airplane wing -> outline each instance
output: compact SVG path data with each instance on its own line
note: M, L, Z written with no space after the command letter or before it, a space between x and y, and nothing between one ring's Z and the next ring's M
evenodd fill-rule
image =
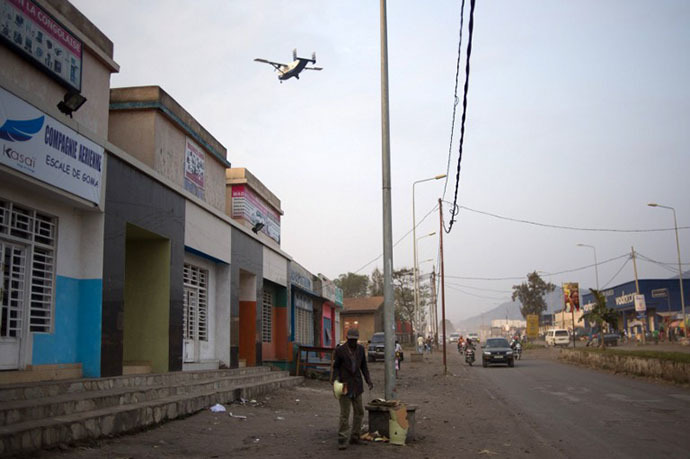
M320 67L319 67L305 67L304 70L311 70L320 71L324 69Z
M273 66L277 69L278 68L281 66L285 66L287 64L284 64L276 62L266 60L266 59L257 58L253 61L269 64Z

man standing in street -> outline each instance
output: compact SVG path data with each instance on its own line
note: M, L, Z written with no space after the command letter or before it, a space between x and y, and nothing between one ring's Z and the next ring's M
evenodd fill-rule
M359 333L358 329L348 329L347 334L347 343L336 347L333 368L333 377L345 385L343 393L339 398L340 408L340 418L338 436L338 449L347 449L348 442L356 445L361 442L360 438L361 428L364 412L362 399L363 387L362 374L367 383L369 390L373 390L373 384L370 377L364 347L358 344ZM351 406L353 411L353 419L352 430L349 432L349 418Z

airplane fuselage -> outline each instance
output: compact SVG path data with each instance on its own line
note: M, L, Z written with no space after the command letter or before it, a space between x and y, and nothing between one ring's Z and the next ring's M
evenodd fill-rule
M298 58L298 59L294 61L286 66L281 66L279 70L280 74L278 76L279 80L283 81L293 77L295 77L299 79L299 75L306 66L313 61L309 59Z

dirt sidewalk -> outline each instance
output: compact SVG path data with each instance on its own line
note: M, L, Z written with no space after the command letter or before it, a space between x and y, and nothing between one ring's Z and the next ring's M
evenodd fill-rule
M206 410L182 420L177 420L138 434L103 440L98 443L36 454L42 458L148 458L297 457L304 458L339 457L369 457L388 458L411 457L429 458L482 457L554 457L554 450L534 437L520 421L520 413L513 413L492 394L493 389L482 380L476 367L471 368L462 362L456 350L448 353L448 374L444 376L440 352L425 357L425 362L404 362L398 383L398 399L417 405L416 422L417 440L405 446L376 443L352 446L346 451L337 451L338 405L327 382L307 380L302 387L275 392L252 403L227 405L227 413L214 413ZM370 364L375 387L374 392L365 392L365 401L383 396L383 363ZM231 417L229 413L247 418Z

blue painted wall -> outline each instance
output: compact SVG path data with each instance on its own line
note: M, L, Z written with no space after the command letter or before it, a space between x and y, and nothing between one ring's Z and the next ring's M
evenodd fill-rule
M78 279L56 275L54 329L53 333L34 333L32 365L67 363L82 363L84 377L100 377L100 366L102 283L102 279Z

